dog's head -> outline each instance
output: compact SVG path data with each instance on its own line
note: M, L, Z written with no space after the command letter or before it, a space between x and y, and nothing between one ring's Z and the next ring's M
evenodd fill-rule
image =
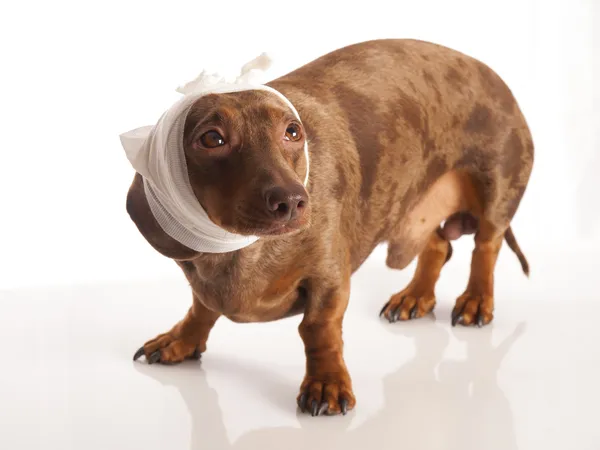
M190 182L195 195L213 222L230 232L245 235L268 236L292 232L306 227L310 219L310 206L308 194L303 184L307 169L304 147L306 132L289 107L272 92L254 90L230 93L206 95L195 102L186 119L184 131L184 147Z

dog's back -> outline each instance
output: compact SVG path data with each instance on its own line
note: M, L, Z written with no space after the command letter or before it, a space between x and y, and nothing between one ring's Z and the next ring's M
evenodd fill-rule
M511 92L499 76L484 64L466 55L439 45L415 40L377 40L354 45L330 53L271 83L296 102L318 152L313 156L320 161L314 168L327 174L324 184L329 188L312 189L317 196L324 191L336 196L342 203L341 229L351 240L353 268L357 268L379 242L389 241L395 254L388 261L393 267L403 268L420 252L428 235L441 222L457 210L466 209L495 223L511 222L528 181L533 161L533 143L524 118ZM321 182L317 173L315 183Z

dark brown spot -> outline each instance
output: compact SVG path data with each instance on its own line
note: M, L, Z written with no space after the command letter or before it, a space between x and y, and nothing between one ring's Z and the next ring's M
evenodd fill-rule
M430 60L429 56L425 55L421 55L422 59L426 61L430 61Z
M336 164L336 172L337 178L335 183L333 186L332 191L333 195L337 200L341 200L344 196L347 190L348 186L348 182L345 175L341 162L338 161Z
M429 87L435 92L436 100L438 103L442 103L442 98L440 90L437 81L429 71L423 70L423 77Z
M456 167L460 169L460 168L471 167L477 167L481 152L477 146L468 146L463 149L461 158L457 162Z
M498 162L497 154L483 151L478 147L474 145L465 147L464 148L461 156L453 166L457 169L466 169L472 176L472 181L480 199L484 204L492 200L496 194L496 186L492 172L496 170Z
M464 130L470 133L480 133L488 135L493 135L495 128L492 120L490 108L478 103L474 107L465 125Z
M497 159L494 154L488 153L484 154L475 147L469 147L465 149L465 154L455 167L459 168L464 167L471 173L472 177L471 181L473 182L475 189L480 200L484 205L491 201L493 201L497 194L497 186L494 180L496 175L492 173L496 170L497 163Z
M445 75L445 80L455 89L461 91L465 81L462 75L454 68L450 67L447 71Z
M467 66L466 62L462 59L458 59L457 63L458 65L461 69L465 69Z
M435 181L445 173L448 168L448 165L444 157L437 155L428 163L427 168L423 177L419 182L418 191L422 193L426 191Z
M420 133L422 130L422 115L420 105L415 101L408 96L402 95L399 103L400 113L404 119L407 124L416 131Z
M430 155L430 154L436 150L435 142L430 138L425 138L425 140L423 148L423 157L424 159L428 159Z
M480 63L478 67L482 85L487 94L506 112L510 114L513 113L515 105L515 101L510 90L498 75L485 65Z
M406 51L404 47L405 46L399 46L396 41L395 43L393 40L383 40L379 42L379 43L382 48L386 48L391 54L396 55L406 55Z
M517 183L522 165L521 158L524 151L524 147L520 138L516 130L514 128L509 135L505 143L503 153L501 171L503 177L511 179L511 188Z
M349 126L349 131L354 141L359 154L362 180L360 194L363 199L369 199L371 194L376 177L378 163L383 151L383 146L380 141L380 136L388 132L392 120L377 113L378 105L375 100L352 90L345 83L337 83L332 90L347 118ZM370 114L365 114L366 110Z
M496 154L482 151L479 147L472 145L463 148L462 156L458 160L455 165L456 169L468 168L473 169L480 174L490 173L497 165L497 158Z
M428 71L427 70L423 70L423 77L425 81L426 81L428 85L432 85L436 84L435 79L432 74Z
M441 156L435 156L429 163L426 171L425 178L432 181L432 182L444 174L448 167L446 160Z

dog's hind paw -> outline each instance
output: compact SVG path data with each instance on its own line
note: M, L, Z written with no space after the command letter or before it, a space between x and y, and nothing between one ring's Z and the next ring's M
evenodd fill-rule
M436 301L435 297L433 293L423 293L413 292L410 287L393 296L384 306L380 312L380 316L384 317L391 323L413 319L422 317L432 311L435 305Z
M455 306L452 312L452 327L458 324L463 326L475 325L481 327L490 323L493 319L494 300L492 296L488 295L466 292L457 299Z

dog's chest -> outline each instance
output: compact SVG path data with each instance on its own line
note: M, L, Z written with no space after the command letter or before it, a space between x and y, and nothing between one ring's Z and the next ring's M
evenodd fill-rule
M247 261L237 260L219 264L204 263L200 261L193 263L184 263L182 267L194 292L202 304L213 311L218 311L235 322L251 322L276 320L295 312L299 307L300 296L298 290L302 277L302 272L295 268L288 269L263 261L251 264Z

